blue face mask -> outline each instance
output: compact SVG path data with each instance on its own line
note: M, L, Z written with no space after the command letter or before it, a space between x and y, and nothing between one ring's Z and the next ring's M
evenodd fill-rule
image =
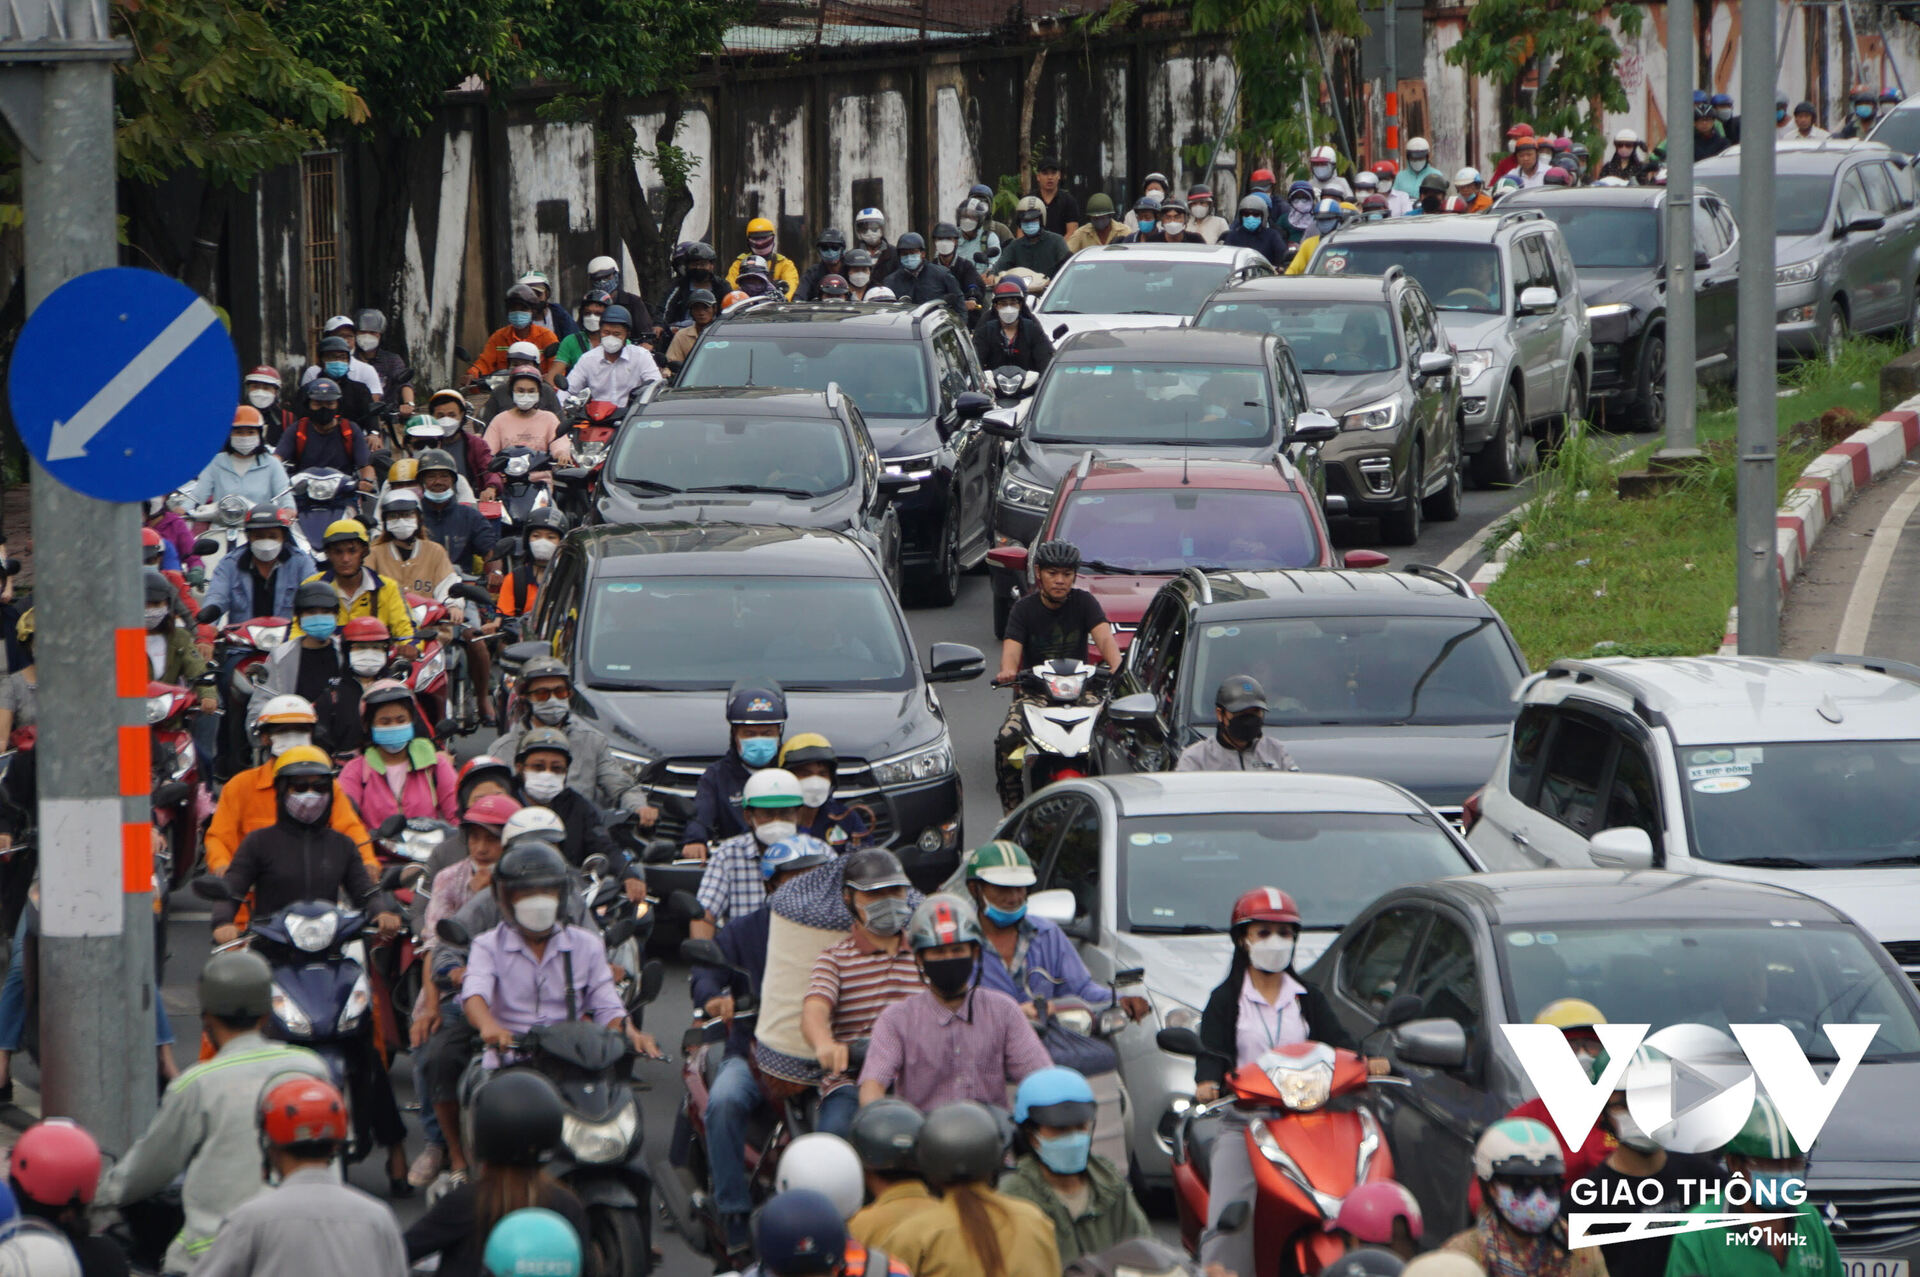
M315 614L301 619L300 624L303 631L307 636L317 639L327 639L333 636L338 627L337 616L333 614L319 615Z
M1749 1168L1745 1173L1754 1191L1754 1201L1758 1204L1791 1207L1792 1203L1788 1195L1795 1185L1803 1185L1805 1171L1765 1171Z
M1256 231L1261 228L1263 219L1257 215L1246 215L1241 218L1243 228L1249 231Z
M902 267L908 271L917 271L921 266L924 260L924 255L917 253L907 253L901 255L900 260Z
M739 753L742 761L752 768L761 768L772 762L777 751L779 742L775 737L750 737L739 742Z
M1011 927L1020 922L1026 915L1027 907L1023 902L1017 909L1008 910L987 903L984 909L985 916L998 927Z
M1022 221L1021 228L1024 235L1031 236L1037 235L1041 229L1041 222L1037 220L1030 221Z
M453 499L455 492L450 488L444 491L422 490L422 494L426 500L439 504L443 504Z
M1874 112L1874 107L1870 104L1861 103L1856 105L1854 109L1856 116L1862 119L1867 119L1871 118Z
M327 361L323 367L328 376L336 379L345 377L350 369L346 361Z
M1776 124L1784 123L1787 117L1787 112L1785 108L1776 108Z
M515 329L523 329L529 326L532 320L532 313L524 310L523 311L509 312L507 318L511 327Z
M1036 1139L1034 1143L1036 1155L1047 1168L1057 1174L1068 1175L1084 1173L1088 1164L1091 1145L1091 1133L1083 1131L1050 1139Z
M1156 221L1151 216L1137 215L1137 223L1140 233L1150 233L1155 229Z
M823 261L830 262L838 262L842 255L842 249L837 246L822 246L819 251Z
M411 723L385 726L376 726L371 729L371 737L375 745L383 750L396 752L402 749L413 739L415 731Z

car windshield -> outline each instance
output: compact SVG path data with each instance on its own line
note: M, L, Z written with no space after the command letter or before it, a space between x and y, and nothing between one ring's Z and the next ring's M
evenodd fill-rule
M1036 442L1098 445L1187 444L1198 446L1255 446L1274 441L1275 431L1267 375L1259 366L1186 363L1101 363L1056 357L1030 412L1030 437Z
M1920 108L1897 109L1883 119L1874 129L1870 135L1871 140L1883 143L1899 154L1910 156L1920 152Z
M1137 260L1123 253L1074 260L1062 269L1038 307L1038 313L1054 315L1095 314L1191 315L1212 291L1222 284L1234 267L1226 260L1173 261Z
M1834 179L1832 174L1808 173L1777 173L1775 179L1776 237L1804 236L1818 233L1825 224ZM1732 171L1699 176L1699 183L1713 191L1725 201L1738 222L1743 221L1740 213L1738 173Z
M1272 334L1288 341L1302 374L1355 375L1390 371L1399 366L1399 353L1388 309L1383 303L1277 299L1254 301L1220 301L1209 306L1197 320L1196 327Z
M1225 813L1126 818L1119 825L1122 912L1127 925L1134 931L1225 930L1222 903L1255 886L1278 884L1294 898L1306 927L1337 928L1345 925L1371 900L1394 887L1473 871L1475 867L1436 822L1425 814L1313 812L1309 813Z
M852 456L837 420L757 416L671 417L637 416L623 427L608 473L615 483L640 483L655 493L670 489L686 492L764 488L814 496L845 489L852 481Z
M1193 488L1081 491L1069 498L1051 535L1078 545L1085 569L1143 573L1174 573L1189 565L1215 570L1251 570L1311 567L1320 562L1320 546L1310 514L1300 496L1290 492Z
M732 576L728 577L655 576L595 581L588 590L583 657L591 686L630 690L725 690L746 671L777 680L785 690L905 691L916 685L908 649L885 587L880 580L821 577Z
M1726 923L1708 919L1653 923L1614 919L1593 923L1496 927L1497 949L1505 966L1509 1022L1529 1023L1547 1003L1570 996L1591 1001L1611 1023L1648 1024L1655 1030L1677 1023L1698 1023L1727 1032L1733 1023L1781 1023L1791 1028L1810 1062L1834 1061L1833 1047L1821 1028L1830 1024L1877 1023L1867 1060L1920 1053L1920 1030L1904 996L1855 931L1846 926L1762 921Z
M1660 264L1659 210L1649 207L1613 207L1587 206L1548 198L1530 206L1539 209L1559 226L1577 270L1627 270L1648 269Z
M1494 246L1483 244L1452 244L1421 240L1394 242L1369 238L1349 243L1333 240L1313 266L1316 274L1383 274L1390 266L1399 265L1418 281L1437 309L1497 313L1503 312L1500 256Z
M1511 698L1524 672L1494 617L1378 616L1311 617L1204 622L1196 628L1201 650L1191 682L1190 722L1214 723L1214 694L1224 678L1245 673L1258 680L1271 696L1265 722L1281 726L1499 723L1512 721L1516 710Z
M1687 783L1684 795L1692 854L1707 860L1736 863L1757 856L1756 848L1777 847L1781 851L1766 862L1799 861L1811 868L1841 868L1877 864L1920 864L1920 740L1770 743L1751 745L1684 746L1679 752Z
M819 391L836 382L866 416L927 416L930 411L930 381L918 343L834 339L825 335L706 338L699 343L675 383L681 387L777 386Z

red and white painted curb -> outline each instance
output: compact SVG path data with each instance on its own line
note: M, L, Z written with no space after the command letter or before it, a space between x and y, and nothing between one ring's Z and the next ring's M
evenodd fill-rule
M1920 395L1898 405L1810 462L1776 513L1776 559L1782 607L1791 586L1829 523L1861 491L1894 470L1920 448ZM1731 609L1720 655L1737 654L1738 608Z

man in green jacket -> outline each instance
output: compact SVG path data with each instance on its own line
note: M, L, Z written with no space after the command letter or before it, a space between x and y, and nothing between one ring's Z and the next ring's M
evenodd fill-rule
M1016 215L1017 238L1006 242L998 259L991 268L991 274L996 278L1011 269L1021 267L1051 279L1072 254L1065 239L1057 233L1044 228L1045 206L1038 196L1022 197L1017 206Z
M1731 1176L1746 1180L1746 1196L1722 1184L1721 1200L1696 1204L1689 1214L1748 1214L1759 1216L1792 1212L1790 1217L1675 1236L1665 1271L1666 1277L1831 1277L1844 1271L1828 1227L1806 1196L1806 1158L1769 1097L1758 1096L1746 1125L1722 1151Z
M1061 1264L1066 1265L1082 1255L1097 1253L1126 1240L1150 1235L1150 1224L1120 1172L1106 1159L1091 1152L1092 1131L1097 1105L1092 1088L1083 1075L1070 1068L1052 1067L1030 1074L1017 1089L1013 1115L1029 1149L998 1185L999 1192L1033 1203L1053 1222Z

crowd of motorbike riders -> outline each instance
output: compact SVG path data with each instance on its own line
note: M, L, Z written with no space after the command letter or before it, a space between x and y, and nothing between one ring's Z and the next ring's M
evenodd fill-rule
M1261 169L1229 223L1203 184L1180 195L1157 173L1124 216L1104 193L1079 206L1048 158L1006 228L976 185L947 222L889 241L878 209L821 236L803 273L760 218L728 266L705 244L681 246L673 290L657 308L626 289L613 258L589 262L590 289L571 314L538 270L521 278L462 387L422 394L377 310L333 317L297 379L265 365L248 372L227 445L192 485L151 502L143 532L158 912L201 862L215 949L198 978L199 1033L180 1041L156 995L160 1111L150 1129L110 1167L87 1131L50 1117L20 1135L0 1199L0 1259L37 1274L398 1274L431 1255L445 1274L636 1274L652 1267L654 1198L629 1085L635 1058L665 1058L640 1021L661 980L644 947L661 914L686 924L695 1014L670 1165L696 1186L680 1229L724 1271L977 1277L1196 1271L1252 1277L1282 1264L1255 1251L1262 1192L1250 1154L1273 1105L1253 1079L1303 1042L1357 1050L1293 966L1300 917L1282 882L1219 902L1233 953L1185 1050L1197 1057L1193 1116L1215 1121L1195 1261L1156 1240L1124 1166L1095 1150L1113 1031L1154 1016L1145 999L1093 980L1063 931L1025 908L1036 873L1024 848L1004 840L976 847L938 893L916 891L893 853L868 841L872 813L836 798L833 744L788 715L779 685L746 670L725 702L730 747L703 777L676 856L704 862L697 894L650 900L640 852L659 813L600 731L575 713L569 667L511 644L631 395L679 369L698 333L728 308L766 298L863 302L940 299L976 311L982 364L1043 367L1051 348L1025 309L1024 284L1090 243L1227 241L1302 263L1324 216L1418 215L1484 206L1499 186L1586 179L1580 150L1520 129L1491 184L1469 168L1443 178L1422 138L1391 162L1344 176L1324 146L1285 192ZM1338 1257L1302 1250L1334 1277L1681 1277L1839 1271L1824 1224L1803 1207L1793 1244L1744 1248L1710 1232L1569 1250L1563 1208L1574 1180L1783 1179L1804 1171L1804 1157L1766 1101L1717 1159L1669 1154L1637 1128L1617 1093L1590 1139L1569 1148L1534 1101L1484 1131L1473 1153L1473 1221L1450 1239L1427 1235L1415 1199L1391 1179L1359 1185L1322 1224ZM0 594L9 672L0 681L0 727L11 747L0 783L0 897L13 948L0 1000L0 1100L34 1021L33 619L6 576ZM1038 588L1011 618L1000 682L1038 658L1117 655L1098 603L1074 585L1078 552L1055 541L1035 549ZM1244 675L1220 687L1217 735L1189 749L1181 768L1290 769L1285 748L1260 730L1265 691ZM380 1157L392 1200L425 1191L431 1205L404 1231L389 1206L343 1182L341 1163ZM1597 1007L1565 998L1540 1010L1598 1076ZM389 1074L408 1054L423 1136L413 1156ZM1622 138L1600 180L1653 180L1634 139ZM449 738L492 726L498 738L457 767ZM1388 1073L1388 1060L1353 1056L1368 1076Z

